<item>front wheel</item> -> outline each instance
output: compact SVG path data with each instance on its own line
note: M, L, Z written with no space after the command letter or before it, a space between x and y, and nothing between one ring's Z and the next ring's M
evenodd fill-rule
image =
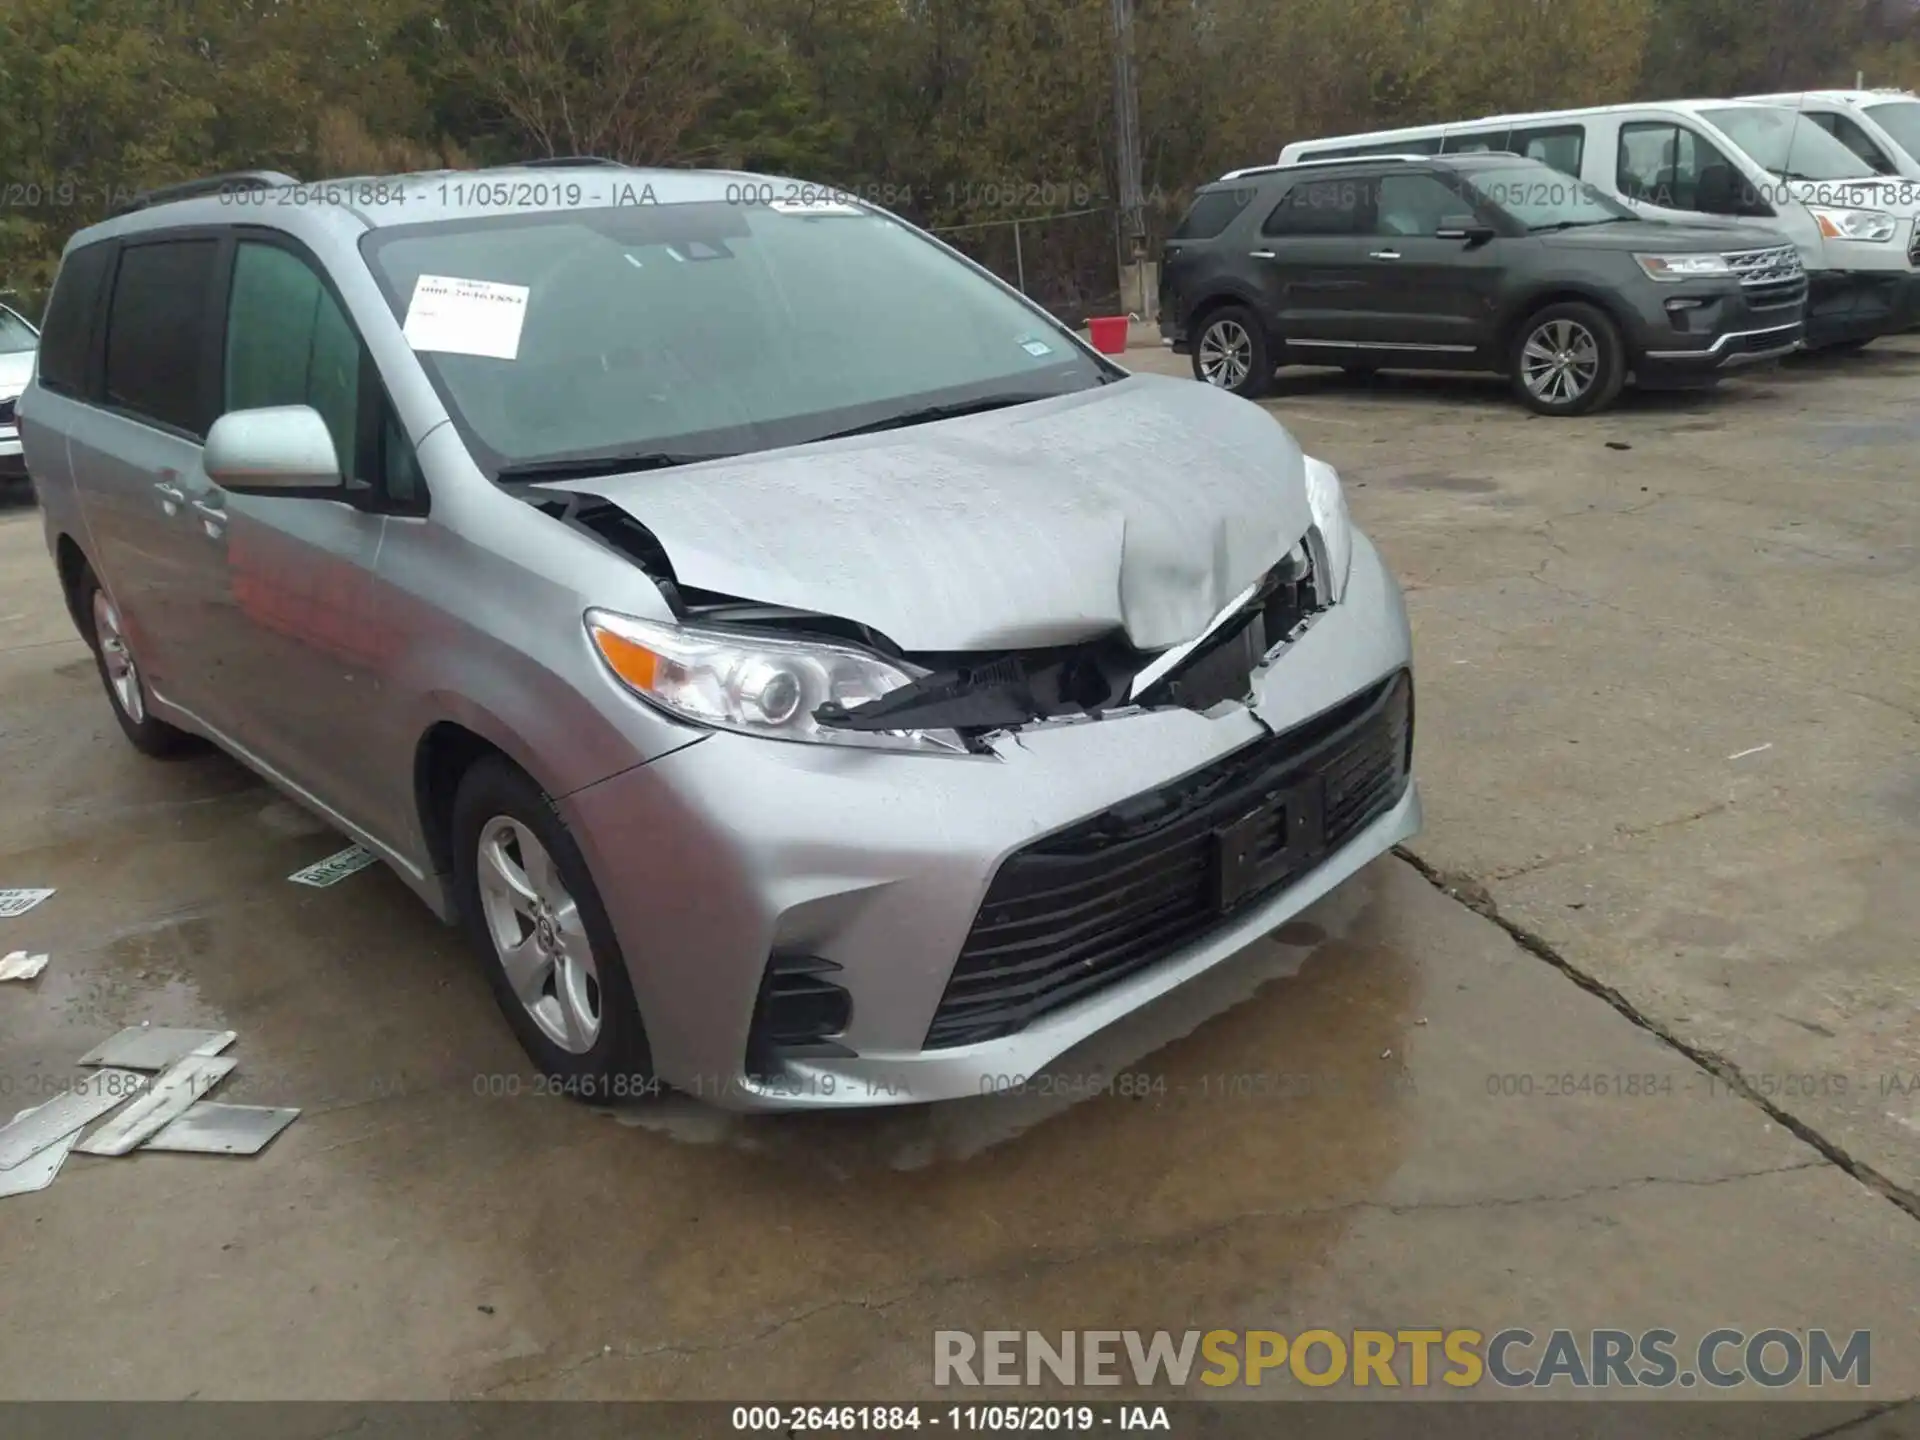
M456 892L461 920L484 964L497 1001L530 1059L555 1088L590 1102L629 1099L654 1094L650 1049L624 958L581 851L547 795L522 771L500 757L483 759L467 772L456 793L452 821Z
M1624 345L1614 321L1597 307L1579 302L1564 302L1548 306L1526 319L1516 333L1509 364L1509 375L1518 397L1537 413L1553 416L1582 415L1606 408L1617 398L1627 376Z
M1241 306L1228 306L1208 314L1198 329L1191 354L1195 379L1249 399L1259 398L1269 390L1275 368L1263 326L1251 311Z

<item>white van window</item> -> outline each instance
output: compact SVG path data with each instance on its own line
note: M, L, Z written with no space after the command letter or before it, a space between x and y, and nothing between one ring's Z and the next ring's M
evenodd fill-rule
M1877 174L1888 175L1897 173L1896 168L1881 149L1863 129L1847 116L1824 112L1806 112L1807 118L1831 135L1853 153Z
M1666 122L1637 122L1621 126L1617 160L1616 189L1629 199L1669 209L1736 216L1750 209L1752 197L1739 172L1713 144L1689 128Z
M1874 172L1864 161L1801 112L1768 106L1716 108L1711 115L1713 123L1762 168L1785 180L1832 181L1872 178Z
M1864 107L1864 113L1880 125L1909 156L1920 158L1920 101L1905 99Z
M1580 176L1584 155L1585 126L1573 125L1514 131L1508 138L1507 148L1515 153L1544 164L1564 174L1575 177Z
M1505 129L1453 134L1446 137L1442 153L1451 154L1500 152L1508 149L1508 133Z

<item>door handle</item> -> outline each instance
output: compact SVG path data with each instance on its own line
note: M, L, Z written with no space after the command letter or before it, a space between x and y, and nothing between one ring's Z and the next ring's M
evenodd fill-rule
M180 487L169 482L176 472L161 472L170 478L153 482L153 488L160 495L163 512L170 517L178 514L179 508L186 498L185 493Z
M218 505L205 500L197 499L190 502L192 507L201 518L204 532L209 539L219 540L224 533L224 528L228 520L228 512Z
M1397 260L1403 257L1400 252L1393 250L1380 250L1371 253L1369 257L1378 260Z
M1271 250L1256 250L1249 253L1251 258L1264 259L1272 259L1276 258L1275 252Z

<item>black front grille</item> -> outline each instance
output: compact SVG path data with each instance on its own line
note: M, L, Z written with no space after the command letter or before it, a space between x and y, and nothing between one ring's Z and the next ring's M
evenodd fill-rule
M1400 799L1409 780L1413 709L1412 678L1403 672L1286 733L1256 742L1208 767L1032 844L1003 862L988 890L925 1038L928 1050L961 1046L1015 1034L1037 1017L1162 960L1228 921L1237 910L1305 874ZM1223 865L1257 871L1257 884L1223 902ZM1240 849L1224 861L1229 831Z

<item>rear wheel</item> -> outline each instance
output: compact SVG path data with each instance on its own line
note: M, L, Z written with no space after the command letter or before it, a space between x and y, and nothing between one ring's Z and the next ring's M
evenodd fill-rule
M1271 386L1274 366L1264 329L1252 311L1240 306L1229 306L1212 312L1201 322L1193 345L1192 360L1195 379L1252 400L1265 394Z
M1612 319L1592 304L1565 302L1547 306L1524 321L1517 331L1510 356L1509 373L1518 397L1537 413L1555 416L1581 415L1605 408L1617 398L1626 378L1624 344Z
M454 801L452 822L456 893L461 917L508 1023L540 1072L576 1098L599 1102L640 1098L656 1090L646 1033L618 943L582 854L551 800L526 774L502 758L490 757L477 762L462 780Z
M96 665L120 727L131 744L142 753L159 759L178 755L198 747L196 737L155 717L150 710L145 682L118 609L89 567L81 569L78 586L79 609L87 624L87 638L96 658Z

